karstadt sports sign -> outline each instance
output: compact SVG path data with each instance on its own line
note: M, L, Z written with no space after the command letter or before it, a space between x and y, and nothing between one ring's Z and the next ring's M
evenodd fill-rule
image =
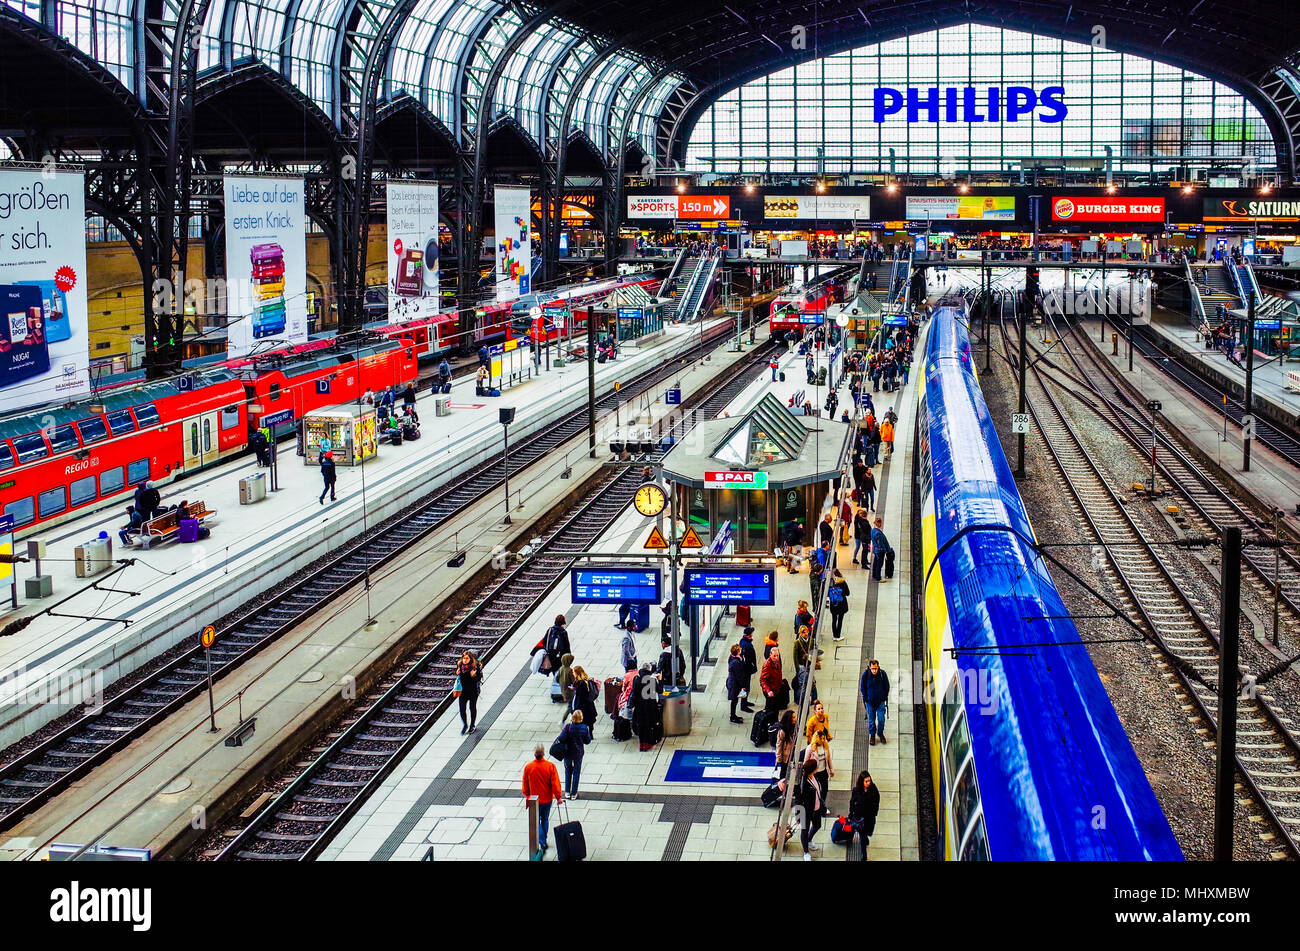
M1142 221L1164 222L1165 217L1164 198L1130 198L1071 196L1057 196L1052 199L1052 220L1057 221Z
M715 220L724 220L731 218L731 206L730 197L726 195L664 195L652 196L641 195L627 197L628 218Z

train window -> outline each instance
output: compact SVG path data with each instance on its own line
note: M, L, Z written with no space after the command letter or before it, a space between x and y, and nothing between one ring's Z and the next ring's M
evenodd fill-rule
M157 424L159 421L159 414L154 404L143 404L133 407L135 417L141 427Z
M6 504L4 508L4 514L12 516L16 527L24 525L33 521L35 517L34 501L31 496Z
M122 467L117 467L103 472L99 476L99 491L102 496L107 496L121 491L124 487L124 476Z
M223 408L220 413L220 430L224 432L237 427L239 423L239 408L235 406Z
M118 410L107 414L108 425L111 433L115 436L133 432L136 426L129 410Z
M130 485L135 485L148 479L149 475L149 461L147 458L134 461L130 463L127 468L127 483Z
M76 431L71 424L64 424L53 428L50 432L49 440L54 453L65 452L78 447L79 443Z
M205 417L202 422L203 432L203 451L206 453L211 451L212 445L211 421Z
M984 821L981 816L971 831L961 852L961 861L990 861L990 855Z
M970 750L970 741L968 725L964 715L959 717L958 721L946 743L945 754L949 776L955 776L966 759Z
M83 504L96 498L97 492L96 477L92 475L72 482L70 486L71 504L75 506Z
M66 487L61 486L38 493L37 500L39 517L46 518L61 513L67 508L67 494Z
M962 835L979 806L979 795L975 778L974 760L969 760L961 774L953 785L951 795L952 803L951 812L953 819L953 827L958 837Z
M6 469L12 467L15 463L15 459L13 451L7 443L0 443L0 470Z
M281 386L277 383L271 383L269 389L269 398L271 402L275 402L280 399L281 391Z
M14 437L12 441L17 454L18 462L22 464L45 457L49 452L43 436L39 433L30 433Z
M83 444L87 444L107 438L107 428L103 420L98 415L78 420L77 425Z

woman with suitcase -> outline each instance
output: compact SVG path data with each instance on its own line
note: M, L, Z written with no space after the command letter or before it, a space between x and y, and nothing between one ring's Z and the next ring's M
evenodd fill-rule
M585 723L593 725L596 721L596 699L599 695L600 689L598 682L590 679L583 666L573 666L574 681L572 687L572 696L571 709L576 713L581 711Z

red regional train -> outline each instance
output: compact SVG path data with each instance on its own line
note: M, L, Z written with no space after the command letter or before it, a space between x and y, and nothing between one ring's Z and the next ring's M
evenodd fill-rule
M367 323L365 328L389 339L406 339L413 346L417 359L429 359L443 356L458 348L461 342L458 331L457 312L453 310L394 324L378 321ZM486 303L476 311L473 335L474 347L502 342L512 336L511 322L512 302Z
M417 360L410 340L381 342L352 349L337 347L233 363L171 379L115 389L86 400L0 419L0 513L13 516L16 533L74 518L119 499L124 505L135 486L146 479L162 484L204 468L247 448L250 434L268 418L280 420L272 428L277 437L293 431L293 421L318 408L356 400L365 391L417 382Z
M802 330L824 323L826 310L834 300L833 288L828 284L824 284L792 291L774 298L771 303L769 330L771 334L782 334L789 330Z
M614 290L633 285L639 286L652 296L662 282L660 278L649 276L634 280L619 278L575 285L565 291L555 292L555 297L549 297L544 293L530 294L531 304L526 304L520 314L520 302L515 302L516 312L512 320L512 338L518 339L526 336L539 341L559 339L562 333L566 337L585 330L591 307L602 303ZM573 324L562 331L549 320L544 312L548 309L565 308L571 315ZM533 305L543 308L543 316L535 318L528 313Z

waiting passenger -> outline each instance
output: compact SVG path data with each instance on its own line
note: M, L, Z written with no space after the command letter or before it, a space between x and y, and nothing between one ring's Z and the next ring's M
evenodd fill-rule
M145 521L135 506L126 506L126 513L128 517L128 523L120 527L119 537L123 545L129 547L133 542L133 536L139 533Z

